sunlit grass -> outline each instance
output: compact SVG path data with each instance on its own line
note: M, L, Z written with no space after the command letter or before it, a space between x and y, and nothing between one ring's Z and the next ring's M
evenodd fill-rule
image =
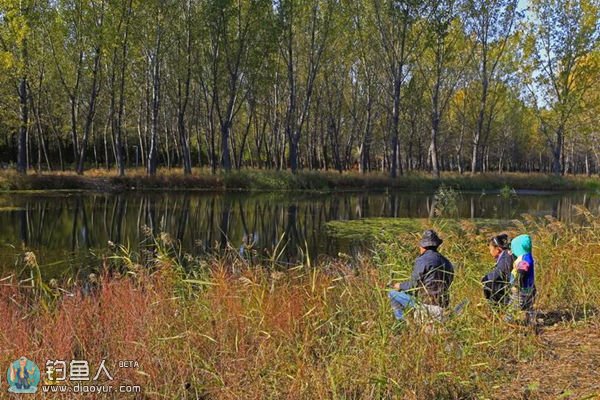
M5 365L23 354L40 363L48 359L88 359L92 365L102 359L134 359L141 364L140 370L123 370L116 382L141 385L150 398L198 398L221 399L248 398L435 399L496 398L499 390L511 383L514 364L528 362L543 346L531 327L505 324L501 315L482 300L480 278L493 266L485 242L495 228L466 221L438 220L419 222L438 230L445 241L440 250L456 265L456 278L451 289L452 305L468 299L466 310L439 328L411 324L396 331L384 287L388 279L405 279L411 270L418 230L404 230L381 236L372 251L359 256L325 260L311 267L303 264L284 270L267 261L256 267L234 255L206 260L190 259L166 233L157 238L148 253L134 254L125 248L117 249L97 278L97 285L84 282L43 287L35 272L35 259L30 259L25 271L32 270L32 281L20 282L16 275L0 283L0 365ZM579 209L585 223L570 226L551 218L525 218L505 227L511 235L528 231L533 237L539 295L536 306L542 312L561 311L568 327L596 318L600 300L600 222L585 209Z

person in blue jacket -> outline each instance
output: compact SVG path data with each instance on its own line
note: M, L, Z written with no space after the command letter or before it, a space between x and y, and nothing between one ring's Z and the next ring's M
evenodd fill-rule
M482 278L483 290L485 298L495 305L507 305L510 299L510 291L511 273L513 266L513 257L510 251L510 239L506 233L491 237L489 243L489 250L491 255L496 260L494 269Z
M450 261L440 254L437 250L443 241L434 230L426 230L419 243L420 256L416 258L410 280L402 283L396 283L388 294L396 320L404 320L404 310L415 305L417 300L426 305L447 308L449 304L449 289L454 277L454 268Z

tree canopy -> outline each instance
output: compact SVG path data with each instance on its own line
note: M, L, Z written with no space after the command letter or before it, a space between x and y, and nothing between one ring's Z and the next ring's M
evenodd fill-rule
M131 167L144 167L151 176L159 167L178 168L190 174L193 167L207 167L213 171L246 168L383 171L394 176L419 169L439 177L440 171L509 171L600 174L600 18L599 0L427 0L376 0L372 1L322 0L0 0L0 154L3 167L16 167L18 171L72 169L83 175L88 168L114 168L122 175Z

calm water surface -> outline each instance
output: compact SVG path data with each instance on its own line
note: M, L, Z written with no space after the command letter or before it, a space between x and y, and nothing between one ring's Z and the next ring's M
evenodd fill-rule
M324 223L331 220L347 220L368 217L426 217L432 214L434 195L423 193L391 192L363 193L349 192L321 194L281 193L228 193L184 192L112 194L66 193L50 194L0 195L0 255L4 272L15 264L17 257L29 249L35 251L39 262L46 271L63 271L69 268L80 268L99 261L95 254L106 252L109 241L126 245L135 250L147 231L158 233L165 232L179 241L184 252L196 255L225 248L238 250L245 243L253 243L255 248L266 255L277 246L286 243L282 258L290 262L301 257L302 249L307 249L313 258L323 255L333 255L348 249L349 244L327 236ZM542 216L551 215L565 221L576 219L575 205L583 205L600 215L600 196L590 193L575 192L557 194L521 193L508 200L496 194L462 193L458 200L458 215L464 218L514 219L525 213Z

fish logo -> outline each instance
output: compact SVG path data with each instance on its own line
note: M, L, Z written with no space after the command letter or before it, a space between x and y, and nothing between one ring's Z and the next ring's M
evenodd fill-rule
M40 371L37 365L32 361L25 357L21 357L10 364L10 365L7 371L7 381L9 386L8 391L11 393L36 393L38 389L38 385L40 381Z

